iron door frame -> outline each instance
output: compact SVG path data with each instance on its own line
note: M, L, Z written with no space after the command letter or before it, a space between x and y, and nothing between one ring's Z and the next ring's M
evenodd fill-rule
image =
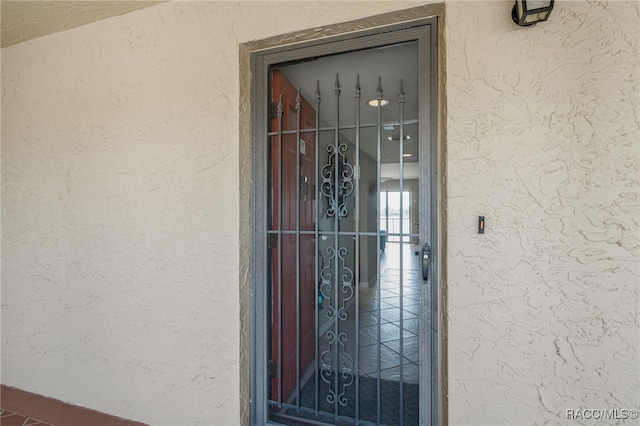
M446 404L442 340L444 336L442 319L440 270L441 203L441 158L438 127L440 116L439 105L438 17L412 19L358 31L296 43L290 43L250 52L251 86L250 90L252 119L251 128L252 185L251 196L251 343L251 424L260 425L269 424L268 407L268 334L264 324L268 323L266 300L268 229L266 192L263 187L268 173L266 145L268 126L268 73L270 66L286 62L415 40L419 42L419 76L430 76L419 88L420 132L420 167L421 180L419 191L422 200L429 200L429 206L422 210L421 222L430 224L429 228L421 227L420 232L421 243L431 245L430 273L424 310L432 315L421 315L421 330L429 331L430 341L424 343L420 355L420 364L431 366L429 373L421 371L420 388L429 391L429 398L420 397L421 424L439 424L446 421L446 414L442 409ZM421 152L426 147L429 152Z

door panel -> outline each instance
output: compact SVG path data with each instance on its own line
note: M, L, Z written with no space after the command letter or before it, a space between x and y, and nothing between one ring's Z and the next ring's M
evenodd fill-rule
M273 291L273 305L279 307L273 310L272 323L272 346L271 359L276 371L272 380L272 399L282 402L289 400L301 376L311 363L315 355L314 347L315 331L314 320L315 298L315 245L313 236L298 234L302 232L314 230L313 201L308 190L314 186L315 148L315 137L313 132L280 134L278 138L271 137L272 176L272 218L271 229L277 231L296 231L294 235L275 233L280 240L272 251ZM315 128L315 112L308 102L300 97L297 91L281 72L274 70L272 74L272 102L277 103L276 116L272 121L271 127L277 131L281 128L283 132L298 130L299 124L306 129Z
M285 424L344 424L417 425L430 416L424 401L432 396L432 365L425 362L432 350L433 331L427 324L434 315L427 283L422 277L421 246L429 241L428 211L431 207L427 169L430 142L423 131L425 108L421 108L419 50L425 41L406 41L402 43L313 58L293 64L276 64L270 68L270 118L268 168L269 183L268 240L269 289L267 302L269 375L268 420ZM389 102L384 106L369 106L369 100Z

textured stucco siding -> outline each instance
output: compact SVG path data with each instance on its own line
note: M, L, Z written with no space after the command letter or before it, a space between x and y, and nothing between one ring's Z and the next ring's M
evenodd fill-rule
M313 3L215 2L171 2L2 49L2 383L113 414L158 425L231 425L240 423L239 210L239 43L411 6L406 2L319 2Z
M241 387L240 342L240 244L240 179L239 44L276 35L346 21L421 4L406 2L171 2L2 49L2 383L154 425L239 425L242 398L248 396ZM640 408L639 229L640 117L640 2L558 2L549 22L523 30L510 22L511 1L451 2L446 4L446 166L448 315L447 320L449 419L451 425L575 424L564 419L566 408ZM477 215L486 216L486 234L476 235Z
M576 424L565 419L567 408L640 408L639 250L640 100L639 2L557 2L549 21L534 28L518 29L505 16L511 6L504 2L454 2L447 4L447 126L448 172L449 416L452 424ZM475 232L478 214L486 216L486 233L478 236Z

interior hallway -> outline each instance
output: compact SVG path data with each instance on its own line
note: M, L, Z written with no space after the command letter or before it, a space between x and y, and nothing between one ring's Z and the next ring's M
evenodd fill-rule
M420 289L423 284L419 268L419 257L414 254L419 247L410 243L403 244L402 257L399 243L388 243L380 258L381 277L379 286L363 287L359 288L357 335L356 330L356 303L347 310L347 319L340 322L340 331L346 333L344 349L350 359L355 357L356 340L358 348L358 381L356 385L355 377L346 379L339 374L340 389L345 391L346 406L338 408L341 416L338 420L333 417L333 405L326 401L329 385L319 379L319 400L320 418L331 424L345 425L354 424L347 419L355 416L355 387L359 385L359 417L361 424L370 425L375 424L378 404L376 388L378 373L381 379L380 394L381 425L401 424L398 417L400 388L398 382L403 381L403 424L407 426L419 424L418 382L419 378L419 321ZM298 424L295 418L315 419L309 410L314 409L316 400L314 375L302 388L300 404L304 412L283 409L283 415L279 420L287 424ZM329 336L323 335L320 339L320 352L329 349ZM341 354L338 365L351 364ZM329 380L334 381L336 376L330 376ZM378 341L378 324L380 329L380 337ZM378 342L380 348L378 365ZM378 315L378 300L381 309Z
M420 286L422 281L419 275L419 257L415 255L416 245L406 243L402 245L402 265L399 243L388 242L380 260L381 271L380 290L380 315L378 315L378 287L361 288L359 308L360 364L360 375L377 377L377 354L370 352L376 350L378 323L380 323L380 341L381 345L380 358L381 370L380 375L381 379L400 381L400 330L403 329L403 382L418 384L419 338L419 318ZM402 302L402 324L401 326L400 306ZM348 316L351 322L356 315L352 314ZM400 300L401 282L403 299Z

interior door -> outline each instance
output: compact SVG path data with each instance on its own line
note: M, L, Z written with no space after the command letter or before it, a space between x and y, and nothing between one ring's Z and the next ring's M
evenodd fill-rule
M274 241L272 264L273 277L272 346L271 352L272 374L272 394L275 399L282 402L289 400L300 379L314 358L314 341L315 337L314 314L316 299L315 249L314 236L307 233L314 231L314 201L310 191L315 184L315 132L304 131L315 128L315 111L280 71L273 69L271 85L273 112L271 128L280 134L272 139L271 149L272 167L272 217L271 230L283 231L278 234L280 241Z

